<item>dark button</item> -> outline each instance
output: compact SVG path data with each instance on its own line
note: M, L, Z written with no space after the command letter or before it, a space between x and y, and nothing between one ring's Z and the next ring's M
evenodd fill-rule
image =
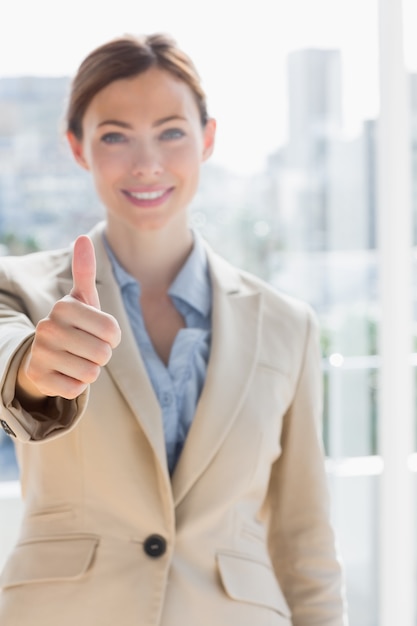
M9 426L6 421L2 420L0 420L0 423L3 429L6 433L7 434L11 436L16 437L15 433L13 431Z
M144 543L144 550L147 555L154 558L161 556L165 553L167 545L165 539L161 536L156 534L152 534L146 539Z

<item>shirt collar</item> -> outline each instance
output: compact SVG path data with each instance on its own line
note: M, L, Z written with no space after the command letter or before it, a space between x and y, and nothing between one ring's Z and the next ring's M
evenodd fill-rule
M205 317L208 317L211 311L212 301L212 293L207 256L203 241L201 235L192 229L194 244L191 252L182 267L173 281L168 291L169 295L183 300ZM104 233L103 235L104 245L111 263L114 275L120 289L132 284L136 285L140 291L140 285L133 276L128 273L118 261L109 244Z

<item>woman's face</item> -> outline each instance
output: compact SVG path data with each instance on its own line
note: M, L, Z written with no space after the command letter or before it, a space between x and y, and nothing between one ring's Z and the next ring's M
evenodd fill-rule
M161 228L177 218L187 223L186 210L197 189L201 164L212 153L215 131L215 121L210 119L203 129L194 94L188 85L168 72L158 68L152 68L136 77L114 81L95 95L85 113L82 124L83 136L81 141L68 133L68 138L76 159L85 168L91 171L97 192L106 209L110 228L112 223L121 223L139 230L152 230Z

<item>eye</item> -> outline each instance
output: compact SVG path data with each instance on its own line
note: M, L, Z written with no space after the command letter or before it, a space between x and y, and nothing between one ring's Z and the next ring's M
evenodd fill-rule
M163 140L172 140L179 139L185 136L185 132L181 129L177 128L173 128L165 130L161 133L160 138Z
M109 132L111 133L107 133L101 137L101 141L106 144L113 144L122 143L126 141L126 137L121 133L115 132Z

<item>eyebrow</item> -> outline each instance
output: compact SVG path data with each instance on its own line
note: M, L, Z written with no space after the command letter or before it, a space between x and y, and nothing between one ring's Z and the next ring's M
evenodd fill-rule
M118 120L113 119L109 119L99 123L97 127L101 127L105 125L114 125L123 128L128 129L132 129L131 124ZM160 126L168 122L178 120L182 121L186 121L185 117L178 115L172 115L160 119L155 121L153 124L154 128Z

